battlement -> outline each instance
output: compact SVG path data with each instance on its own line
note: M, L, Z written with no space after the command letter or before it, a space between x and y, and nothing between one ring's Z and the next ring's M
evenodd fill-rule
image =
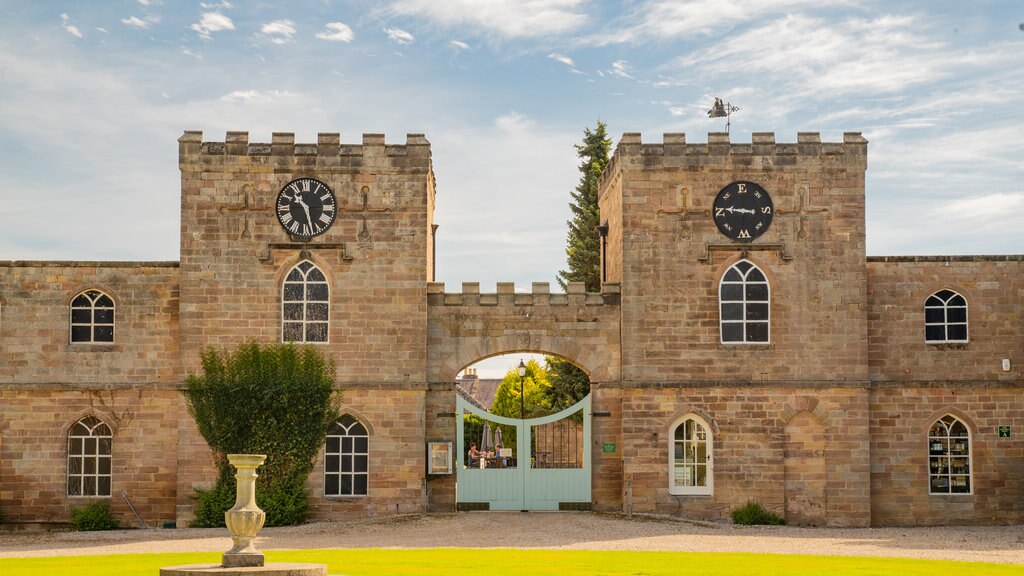
M179 155L181 159L194 155L205 157L232 156L247 157L281 157L292 158L311 157L327 159L339 159L342 164L347 159L378 159L383 157L408 158L414 163L424 162L429 164L430 144L422 133L407 133L405 144L386 144L384 134L362 134L362 144L341 144L339 133L318 133L317 143L296 143L294 132L273 132L271 143L250 143L247 131L228 131L224 141L203 141L203 132L188 130L179 139Z
M622 135L611 160L602 175L602 183L627 165L681 167L698 167L706 165L719 165L730 160L738 164L768 164L762 160L766 158L778 159L769 163L775 166L796 165L797 158L831 162L851 162L866 168L867 141L860 132L845 132L842 142L822 142L819 132L797 132L797 143L777 143L773 132L754 132L750 143L734 143L730 141L730 133L709 131L707 143L687 143L685 133L665 133L661 143L643 143L640 133L628 132Z
M589 293L585 291L585 284L581 282L569 282L566 293L551 293L549 282L533 282L530 293L516 293L514 282L497 282L495 293L481 293L479 282L464 282L460 293L445 293L445 284L441 282L429 282L428 287L428 305L433 306L591 306L618 305L620 297L620 284L605 283L600 293Z

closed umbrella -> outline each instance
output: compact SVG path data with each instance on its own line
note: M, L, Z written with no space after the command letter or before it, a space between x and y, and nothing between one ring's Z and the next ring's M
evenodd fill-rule
M495 446L500 446L504 447L504 443L502 439L502 430L500 426L496 426L494 433L494 440Z
M489 424L485 422L483 428L483 434L480 447L481 451L486 452L493 448L493 441L492 430Z

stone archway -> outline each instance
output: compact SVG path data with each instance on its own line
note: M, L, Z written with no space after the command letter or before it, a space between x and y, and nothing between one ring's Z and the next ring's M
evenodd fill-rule
M792 525L806 525L823 526L826 522L826 463L825 459L826 433L824 424L814 415L807 411L800 411L790 418L784 429L784 471L785 515L787 522Z

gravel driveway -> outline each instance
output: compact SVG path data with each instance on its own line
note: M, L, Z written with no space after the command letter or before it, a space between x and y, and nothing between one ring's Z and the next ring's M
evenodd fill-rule
M687 522L673 519L580 512L472 512L441 515L417 516L355 522L317 523L294 527L263 529L256 545L261 549L359 548L482 547L618 550L745 552L766 553L920 558L1024 564L1024 526L915 528L835 529L782 527L749 527ZM0 533L0 558L75 555L161 552L226 551L231 545L225 529L157 529L83 533Z

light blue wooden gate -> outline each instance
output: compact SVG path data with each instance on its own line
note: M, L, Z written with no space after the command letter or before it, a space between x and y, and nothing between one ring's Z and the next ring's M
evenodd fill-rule
M460 396L456 397L457 455L457 501L462 509L519 510L558 510L562 508L586 507L591 501L591 399L589 395L578 403L554 415L524 420L498 416L475 407ZM465 413L474 414L488 422L514 427L518 454L514 455L515 467L499 468L467 467L467 446L464 435L464 417ZM582 410L582 418L575 421L582 424L582 465L570 468L551 467L552 463L545 460L552 455L546 451L531 450L543 427L574 416Z

